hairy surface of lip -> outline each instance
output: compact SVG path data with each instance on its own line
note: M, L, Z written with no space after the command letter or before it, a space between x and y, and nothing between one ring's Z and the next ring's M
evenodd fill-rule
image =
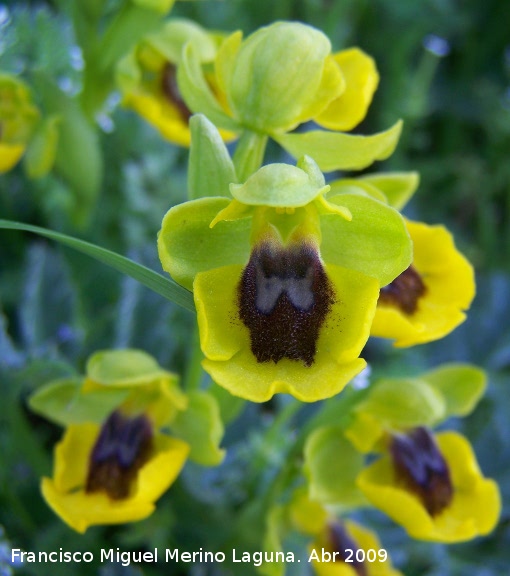
M311 366L314 362L320 329L324 322L334 300L333 289L320 260L318 253L312 245L304 243L295 243L285 247L273 241L265 241L253 250L249 261L243 272L238 289L240 318L250 332L251 350L258 362L278 362L284 358L300 361L306 366Z
M344 563L348 557L352 560L348 563L354 570L358 576L367 576L367 574L364 562L357 559L356 553L359 549L354 540L349 535L343 525L339 523L334 523L329 526L329 539L334 552L338 552ZM352 550L352 554L348 554L347 550Z
M126 417L118 412L113 412L105 422L102 427L91 454L89 464L89 469L86 486L86 492L91 493L103 490L113 499L122 499L128 497L131 485L138 471L148 459L152 448L152 432L150 423L145 416L139 416L135 418Z
M391 453L397 477L404 483L406 487L418 496L431 516L435 516L450 504L453 497L453 489L448 466L437 445L431 433L426 428L420 427L405 435L399 435L394 437L391 444Z
M164 67L161 79L161 88L167 99L176 106L183 121L187 123L192 114L183 99L179 90L176 77L176 66L168 61Z
M416 311L418 304L419 298L425 294L426 288L420 275L412 265L411 265L388 285L381 289L379 299L380 303L397 306L403 312L410 315Z

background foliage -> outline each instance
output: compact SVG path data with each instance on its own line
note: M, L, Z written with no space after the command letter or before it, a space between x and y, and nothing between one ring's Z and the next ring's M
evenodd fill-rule
M376 58L382 80L367 118L357 131L372 134L403 116L406 128L396 153L382 165L387 169L420 171L421 186L405 213L428 223L445 223L477 269L478 294L467 322L442 341L407 350L395 350L385 342L370 341L364 354L376 374L413 374L442 362L465 361L476 363L490 371L490 390L475 413L458 425L474 444L483 472L499 481L505 505L500 525L491 536L462 545L446 546L411 542L400 530L375 512L369 518L399 567L409 576L502 575L510 564L510 396L506 390L510 364L510 162L510 47L508 40L507 3L502 0L419 0L411 3L398 0L215 0L177 3L171 14L189 16L208 28L249 31L278 19L298 19L324 30L336 49L357 44ZM292 438L293 429L270 431L282 399L265 405L248 405L242 419L232 422L224 442L230 452L222 467L209 470L190 465L148 521L123 527L94 528L79 538L53 515L39 496L39 477L50 472L52 447L61 432L26 409L25 399L36 387L56 377L83 372L86 357L102 348L139 347L154 355L164 367L183 373L194 320L192 315L97 262L32 235L14 231L0 231L0 511L0 573L60 575L69 569L62 565L8 568L8 545L29 550L97 550L101 548L142 549L174 547L192 550L230 547L237 530L257 530L238 515L239 506L257 497L277 471ZM155 240L163 215L170 206L185 199L187 151L164 142L155 131L132 113L116 107L114 97L98 119L105 180L88 226L75 224L69 183L55 175L29 182L20 167L0 178L0 216L69 233L122 253L159 271ZM0 68L35 82L43 74L56 78L61 89L70 95L78 92L83 64L63 1L0 2ZM158 566L127 568L107 566L73 565L75 574L158 574ZM210 566L207 573L183 564L173 574L228 574L227 564ZM292 423L297 428L312 408L305 408ZM275 146L270 150L272 161L283 157Z

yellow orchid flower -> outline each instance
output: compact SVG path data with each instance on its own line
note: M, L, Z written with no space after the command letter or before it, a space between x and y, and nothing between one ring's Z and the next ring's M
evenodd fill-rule
M406 347L431 341L444 337L466 319L464 311L469 308L475 294L474 272L470 263L456 248L451 234L442 226L430 226L420 222L405 221L414 246L413 264L391 283L382 288L371 332L372 336L395 339L395 347Z
M173 483L185 463L189 450L187 443L155 431L149 419L144 415L129 417L115 410L101 426L90 423L72 425L68 427L61 442L55 448L54 478L43 478L41 487L43 496L51 508L73 529L83 534L90 525L114 524L137 521L147 517L155 510L155 502Z
M401 572L394 568L387 552L382 546L376 534L364 527L350 520L341 521L330 521L309 547L310 557L315 573L319 576L401 576Z
M480 535L488 534L496 525L501 507L499 491L495 482L482 476L470 444L463 436L454 432L437 433L435 439L427 429L418 427L405 434L395 435L390 444L388 453L362 471L357 481L359 487L371 503L404 527L411 537L418 539L449 543L465 541Z
M12 169L18 162L24 153L40 116L37 108L33 105L29 89L23 81L11 75L0 73L0 173L4 173Z
M135 111L158 130L165 139L178 145L188 147L190 143L190 130L188 124L191 113L181 95L177 82L176 73L183 46L188 42L192 42L200 55L200 61L204 64L212 62L216 53L218 40L213 34L209 34L194 22L183 19L176 18L165 23L161 30L144 38L118 65L117 80L122 92L122 105ZM206 73L210 87L220 100L224 100L212 73ZM233 136L224 131L221 135L227 140Z
M306 155L312 156L323 171L360 169L391 155L398 141L401 130L401 122L397 122L386 131L367 137L339 132L350 130L364 118L378 83L378 75L373 59L355 47L332 54L330 41L321 31L301 23L280 21L259 29L244 39L241 31L235 32L222 43L214 59L214 67L217 89L211 85L203 70L199 51L191 42L184 48L178 68L178 84L185 101L193 112L203 114L218 127L237 133L241 138L236 154L238 158L248 151L264 149L268 135L296 158ZM311 120L332 131L314 130L302 133L291 133L295 128ZM237 174L244 179L252 173L248 171Z
M304 158L295 166L275 164L261 168L243 184L229 186L234 198L204 198L172 208L165 217L158 240L158 248L163 267L179 282L194 292L205 369L217 383L235 395L257 402L266 401L276 393L287 392L304 401L316 401L339 393L350 379L364 368L366 362L358 357L365 343L374 312L374 293L387 277L395 277L409 262L408 237L397 212L383 204L355 194L344 194L325 200L324 195L329 189L316 164L309 158ZM377 246L377 258L372 258L373 246ZM376 223L384 222L383 230Z

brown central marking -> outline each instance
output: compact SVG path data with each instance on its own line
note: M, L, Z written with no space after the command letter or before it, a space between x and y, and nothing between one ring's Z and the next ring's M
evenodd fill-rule
M356 557L356 553L359 549L355 542L347 532L343 524L337 523L329 525L329 539L333 552L337 552L344 564L349 557L350 559L348 564L352 567L358 576L367 576L366 566L364 561L358 561ZM346 552L346 550L352 550L352 554ZM335 561L337 561L336 556L334 556Z
M240 318L250 332L251 350L258 362L277 362L284 358L301 361L306 366L311 366L314 361L319 331L334 301L334 292L315 248L307 244L292 244L286 247L277 244L271 241L265 241L254 249L247 265L243 272L238 289Z
M89 493L100 491L105 491L111 498L116 500L128 497L131 484L140 469L149 458L152 447L152 429L148 420L144 415L133 418L126 417L118 412L113 412L103 425L90 457L88 474L85 491Z
M411 315L416 311L419 298L423 296L426 291L426 287L420 275L412 265L411 265L388 285L384 287L380 290L379 301L384 304L393 305L401 309L402 312Z
M161 88L164 94L169 101L176 106L183 121L187 124L192 114L182 97L178 85L176 75L177 69L175 65L167 61L163 69L161 80Z
M448 466L431 433L425 427L419 427L404 435L394 436L390 447L394 468L398 479L402 481L406 487L418 496L431 516L437 515L449 505L453 498L453 487Z

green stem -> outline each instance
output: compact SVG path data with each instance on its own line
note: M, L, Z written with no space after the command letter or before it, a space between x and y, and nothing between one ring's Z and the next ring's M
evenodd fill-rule
M291 485L296 474L302 473L299 459L305 442L311 432L319 426L334 425L345 427L349 421L351 412L354 406L359 403L366 394L366 390L358 391L349 389L343 391L340 398L324 403L315 415L308 420L299 433L286 455L284 464L260 497L261 511L267 511L271 505L286 488ZM286 425L288 425L290 419L303 404L294 399L294 403L285 407L275 421L274 427L268 433L267 438L270 439L283 433Z
M184 390L188 392L199 389L202 381L203 371L201 363L203 356L200 346L198 327L195 325L192 338L192 343L190 355L185 375L183 386L184 386Z
M242 134L235 151L233 159L236 172L239 182L243 182L252 174L261 167L268 139L267 135L245 130Z

